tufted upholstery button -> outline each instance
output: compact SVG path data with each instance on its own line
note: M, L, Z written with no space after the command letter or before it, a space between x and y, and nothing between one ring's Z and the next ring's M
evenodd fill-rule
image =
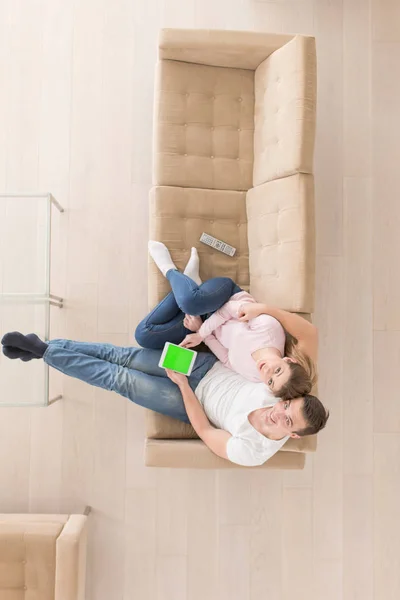
M214 127L212 125L211 130L212 131L214 131Z
M184 156L187 157L187 153L185 153Z
M210 220L210 223L213 224L214 224L214 220Z
M242 102L242 98L241 97L237 99L239 100L237 101Z
M239 223L237 223L237 227L240 227L242 225Z
M189 93L186 93L185 96L188 97L189 97Z
M210 158L213 159L214 159L214 156L212 154Z
M187 127L187 123L186 124L185 122L184 127Z
M239 127L237 131L240 132L241 130Z

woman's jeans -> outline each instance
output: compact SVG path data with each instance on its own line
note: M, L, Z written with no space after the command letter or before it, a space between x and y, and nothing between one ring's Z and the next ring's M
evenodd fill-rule
M135 334L136 340L143 348L162 349L167 341L177 344L181 343L186 336L192 332L183 325L185 314L196 316L208 315L216 311L228 301L232 295L242 291L231 279L223 277L213 278L199 286L192 279L176 270L170 269L167 274L167 278L171 284L172 290L139 324L136 329Z
M165 370L157 365L163 351L131 347L120 347L109 344L78 342L60 339L50 341L43 358L47 364L65 374L83 381L91 385L115 392L144 407L189 423L181 393L177 385L168 378ZM215 356L209 353L199 352L192 372L188 379L190 387L194 391L200 381L212 367L217 360Z

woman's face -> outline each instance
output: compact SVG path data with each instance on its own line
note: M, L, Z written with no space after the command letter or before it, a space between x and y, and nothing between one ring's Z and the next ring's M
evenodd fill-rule
M266 359L259 359L257 362L257 367L260 373L261 378L263 381L269 388L274 395L279 396L279 392L283 385L286 384L289 379L291 374L290 363L295 361L289 358L269 357Z

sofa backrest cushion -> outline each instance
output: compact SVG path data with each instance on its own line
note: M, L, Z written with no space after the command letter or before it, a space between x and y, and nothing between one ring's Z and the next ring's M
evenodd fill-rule
M316 62L315 39L297 35L294 39L271 54L255 71L255 120L253 185L257 186L268 181L300 172L313 173L313 159L315 132L316 92Z
M312 313L314 308L315 270L315 228L314 205L314 183L312 175L299 174L269 182L249 190L247 194L247 208L250 280L250 293L259 301L294 312Z

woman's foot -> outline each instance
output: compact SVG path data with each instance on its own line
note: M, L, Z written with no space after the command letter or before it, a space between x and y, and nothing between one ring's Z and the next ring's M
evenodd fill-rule
M199 274L199 258L197 250L194 246L191 250L191 255L189 260L184 270L184 274L194 280L197 285L201 285L202 281Z
M172 269L177 270L176 266L173 262L169 252L167 248L163 243L155 241L149 241L148 246L149 252L154 261L164 276L166 276L167 272Z
M16 359L20 359L25 362L27 362L33 359L38 359L39 357L25 350L21 350L17 348L10 346L5 346L3 345L2 349L4 356L12 360Z
M26 351L33 354L39 358L42 358L48 346L45 342L42 342L38 336L33 333L26 335L26 336L19 332L11 332L4 335L1 341L3 346L10 346L16 349Z

